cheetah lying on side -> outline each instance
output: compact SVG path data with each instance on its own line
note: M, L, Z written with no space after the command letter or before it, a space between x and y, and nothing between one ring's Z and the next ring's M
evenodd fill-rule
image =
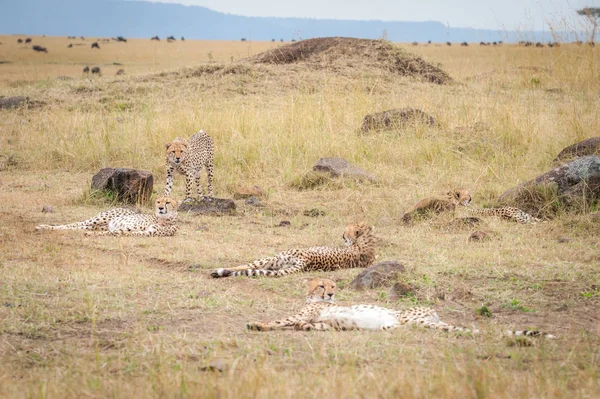
M258 276L277 277L297 272L319 270L333 270L345 268L364 268L370 266L375 258L376 246L376 239L372 232L373 228L364 224L364 223L348 225L343 233L343 237L347 246L345 248L313 247L301 249L293 249L280 253L273 257L265 258L238 267L217 269L210 274L215 278L234 276Z
M334 281L328 279L312 278L307 283L307 291L306 304L300 312L285 319L264 323L256 322L246 324L249 330L265 331L291 329L308 331L309 330L323 331L330 330L387 330L406 325L416 325L446 331L470 332L470 329L450 325L442 321L434 309L423 307L418 307L398 311L371 305L364 305L342 306L334 304L336 285ZM516 331L508 330L506 335L555 338L553 335L528 330ZM479 333L475 329L473 333Z
M64 225L40 225L35 228L38 230L93 230L85 235L111 235L134 236L171 236L175 234L177 230L176 222L177 212L177 202L169 197L161 197L156 200L155 205L155 215L140 214L139 211L123 208L116 208L102 212L88 220Z
M525 224L539 222L540 220L525 212L517 208L513 207L485 208L470 208L472 197L468 191L463 189L454 189L443 196L426 198L420 201L410 210L404 214L403 219L404 223L408 224L417 217L424 217L433 213L437 214L447 211L456 211L460 205L465 208L467 214L471 216L496 217Z
M371 305L364 305L342 306L334 304L334 299L336 284L332 280L326 279L313 278L307 282L307 295L305 307L297 314L282 320L278 320L266 323L247 323L247 329L263 331L289 329L304 330L316 330L320 331L331 330L354 330L358 329L371 330L386 330L395 328L399 326L411 324L448 331L456 331L469 332L469 329L453 326L441 321L435 310L429 308L421 307L398 311Z
M202 197L202 190L200 174L203 168L206 168L208 181L208 196L213 197L213 180L214 144L212 138L203 131L201 129L198 133L194 134L188 143L186 139L176 138L171 142L166 144L166 182L164 192L164 196L170 196L173 184L173 175L175 171L185 175L186 198L192 198L192 187L194 180L196 184L198 195Z

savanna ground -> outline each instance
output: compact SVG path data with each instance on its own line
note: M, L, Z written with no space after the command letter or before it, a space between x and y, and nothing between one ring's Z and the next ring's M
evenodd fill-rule
M126 43L100 42L101 50L90 50L91 40L34 37L34 43L48 47L49 54L38 54L12 36L0 36L0 96L25 95L44 105L26 109L0 110L0 199L4 205L0 211L0 397L319 397L597 397L600 390L600 221L597 214L559 214L545 224L521 225L490 219L480 228L492 233L491 242L467 243L472 228L448 228L449 215L408 227L401 224L402 213L419 199L459 186L473 191L475 206L490 205L505 190L551 168L554 157L565 146L599 134L600 49L566 44L558 48L402 46L438 64L455 79L452 85L437 85L348 64L336 71L296 66L236 66L239 59L282 44L273 43L130 40ZM300 274L277 279L208 279L208 269L236 265L292 247L341 244L343 225L360 219L373 224L381 241L378 260L400 260L408 270L401 279L415 287L414 295L389 302L386 289L361 292L344 289L359 270L319 274L339 281L339 303L370 303L399 309L417 304L435 307L445 321L480 329L478 336L463 336L412 328L383 332L306 333L292 331L268 333L246 332L245 322L278 318L303 306L303 278ZM92 174L104 166L136 167L154 172L156 195L164 185L164 144L174 137L190 135L202 127L216 142L215 195L230 198L236 187L258 185L266 191L260 208L239 201L236 216L214 217L180 214L181 230L173 239L86 237L80 232L35 232L35 224L80 221L114 204L88 190ZM299 190L304 174L323 156L342 156L378 177L377 184L331 183L313 189ZM383 133L357 135L364 114L404 106L416 107L436 117L438 126L415 125ZM556 340L519 341L501 337L507 328L537 328L559 336ZM102 67L103 77L81 75L85 65ZM216 359L224 365L223 372L202 370ZM174 194L183 198L183 177L176 177ZM315 207L326 215L312 218L302 213ZM52 204L56 213L41 213L44 204ZM283 220L291 221L290 227L275 227ZM68 42L86 44L67 49ZM114 76L122 67L127 75Z

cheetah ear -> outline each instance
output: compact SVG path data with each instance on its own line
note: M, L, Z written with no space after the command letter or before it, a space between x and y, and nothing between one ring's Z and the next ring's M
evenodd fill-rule
M169 141L167 144L166 142L165 148L168 150L171 145L171 144Z

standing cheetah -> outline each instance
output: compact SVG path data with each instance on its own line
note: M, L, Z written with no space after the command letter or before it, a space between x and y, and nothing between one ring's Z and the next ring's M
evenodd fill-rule
M155 215L140 214L139 211L123 208L116 208L105 211L87 220L64 225L40 225L35 228L38 230L93 230L85 235L111 235L134 236L173 236L177 230L176 222L177 212L177 202L169 197L161 197L156 200L155 205Z
M371 226L362 223L347 225L343 235L346 244L345 248L314 247L299 249L293 249L282 252L273 257L265 258L237 267L216 269L210 275L215 278L234 276L257 276L278 277L303 271L322 270L333 270L345 268L362 268L370 266L374 262L376 249L375 245L376 239L373 235Z
M166 182L164 192L164 196L170 196L173 184L173 175L175 171L185 175L186 198L192 198L192 187L194 180L196 184L198 195L202 197L202 190L200 174L203 168L206 168L208 180L208 196L212 198L213 194L214 144L212 138L202 130L193 135L189 142L185 139L177 138L171 142L166 144Z
M471 332L470 329L450 325L442 321L434 309L425 307L417 307L399 311L371 305L363 305L343 306L334 304L334 297L336 289L336 283L330 279L312 278L307 283L307 291L306 304L300 312L287 318L266 323L256 322L248 323L247 328L251 330L265 331L291 329L309 331L344 330L387 330L407 325L414 325L451 332ZM523 330L519 331L507 330L506 335L535 337L556 338L552 335L533 330ZM478 333L477 329L472 333Z

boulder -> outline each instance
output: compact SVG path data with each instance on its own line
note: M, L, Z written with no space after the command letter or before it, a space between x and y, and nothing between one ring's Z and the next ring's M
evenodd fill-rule
M583 210L588 209L600 198L600 157L593 155L576 158L572 161L543 174L530 181L521 184L504 192L499 198L500 205L515 206L537 217L544 216L553 216L548 212L554 212L560 210Z
M489 240L489 236L486 232L482 231L476 231L472 233L468 239L469 242L480 242Z
M594 155L600 155L600 136L598 137L593 137L565 148L561 151L553 161L553 162L557 162L583 156Z
M16 108L21 106L25 106L29 103L29 98L24 96L12 96L14 97L10 97L0 98L0 109L7 109Z
M153 174L147 171L125 168L103 168L97 174L93 176L91 186L92 190L96 190L112 192L116 196L119 201L132 204L147 202L151 197L153 186Z
M50 205L44 205L42 209L42 213L53 213L55 212L53 207Z
M397 274L405 272L405 267L401 264L395 261L385 261L372 266L364 270L356 276L354 280L349 284L349 288L359 290L370 289L388 285L396 278Z
M234 214L236 210L236 206L234 201L230 199L224 199L212 197L203 197L200 199L187 198L179 207L179 211L184 211L207 215L212 215L217 216Z
M404 108L388 110L383 112L366 115L363 119L361 130L364 133L374 130L392 130L392 129L405 126L409 124L420 123L431 125L435 125L436 123L435 119L421 110L413 108Z
M321 173L326 173L335 178L341 177L344 178L352 178L361 181L366 181L375 182L376 178L365 171L351 164L343 158L321 158L313 167L313 171Z
M252 197L260 198L260 197L264 196L264 191L258 186L254 186L250 187L237 187L234 192L233 197L234 200L245 199Z

